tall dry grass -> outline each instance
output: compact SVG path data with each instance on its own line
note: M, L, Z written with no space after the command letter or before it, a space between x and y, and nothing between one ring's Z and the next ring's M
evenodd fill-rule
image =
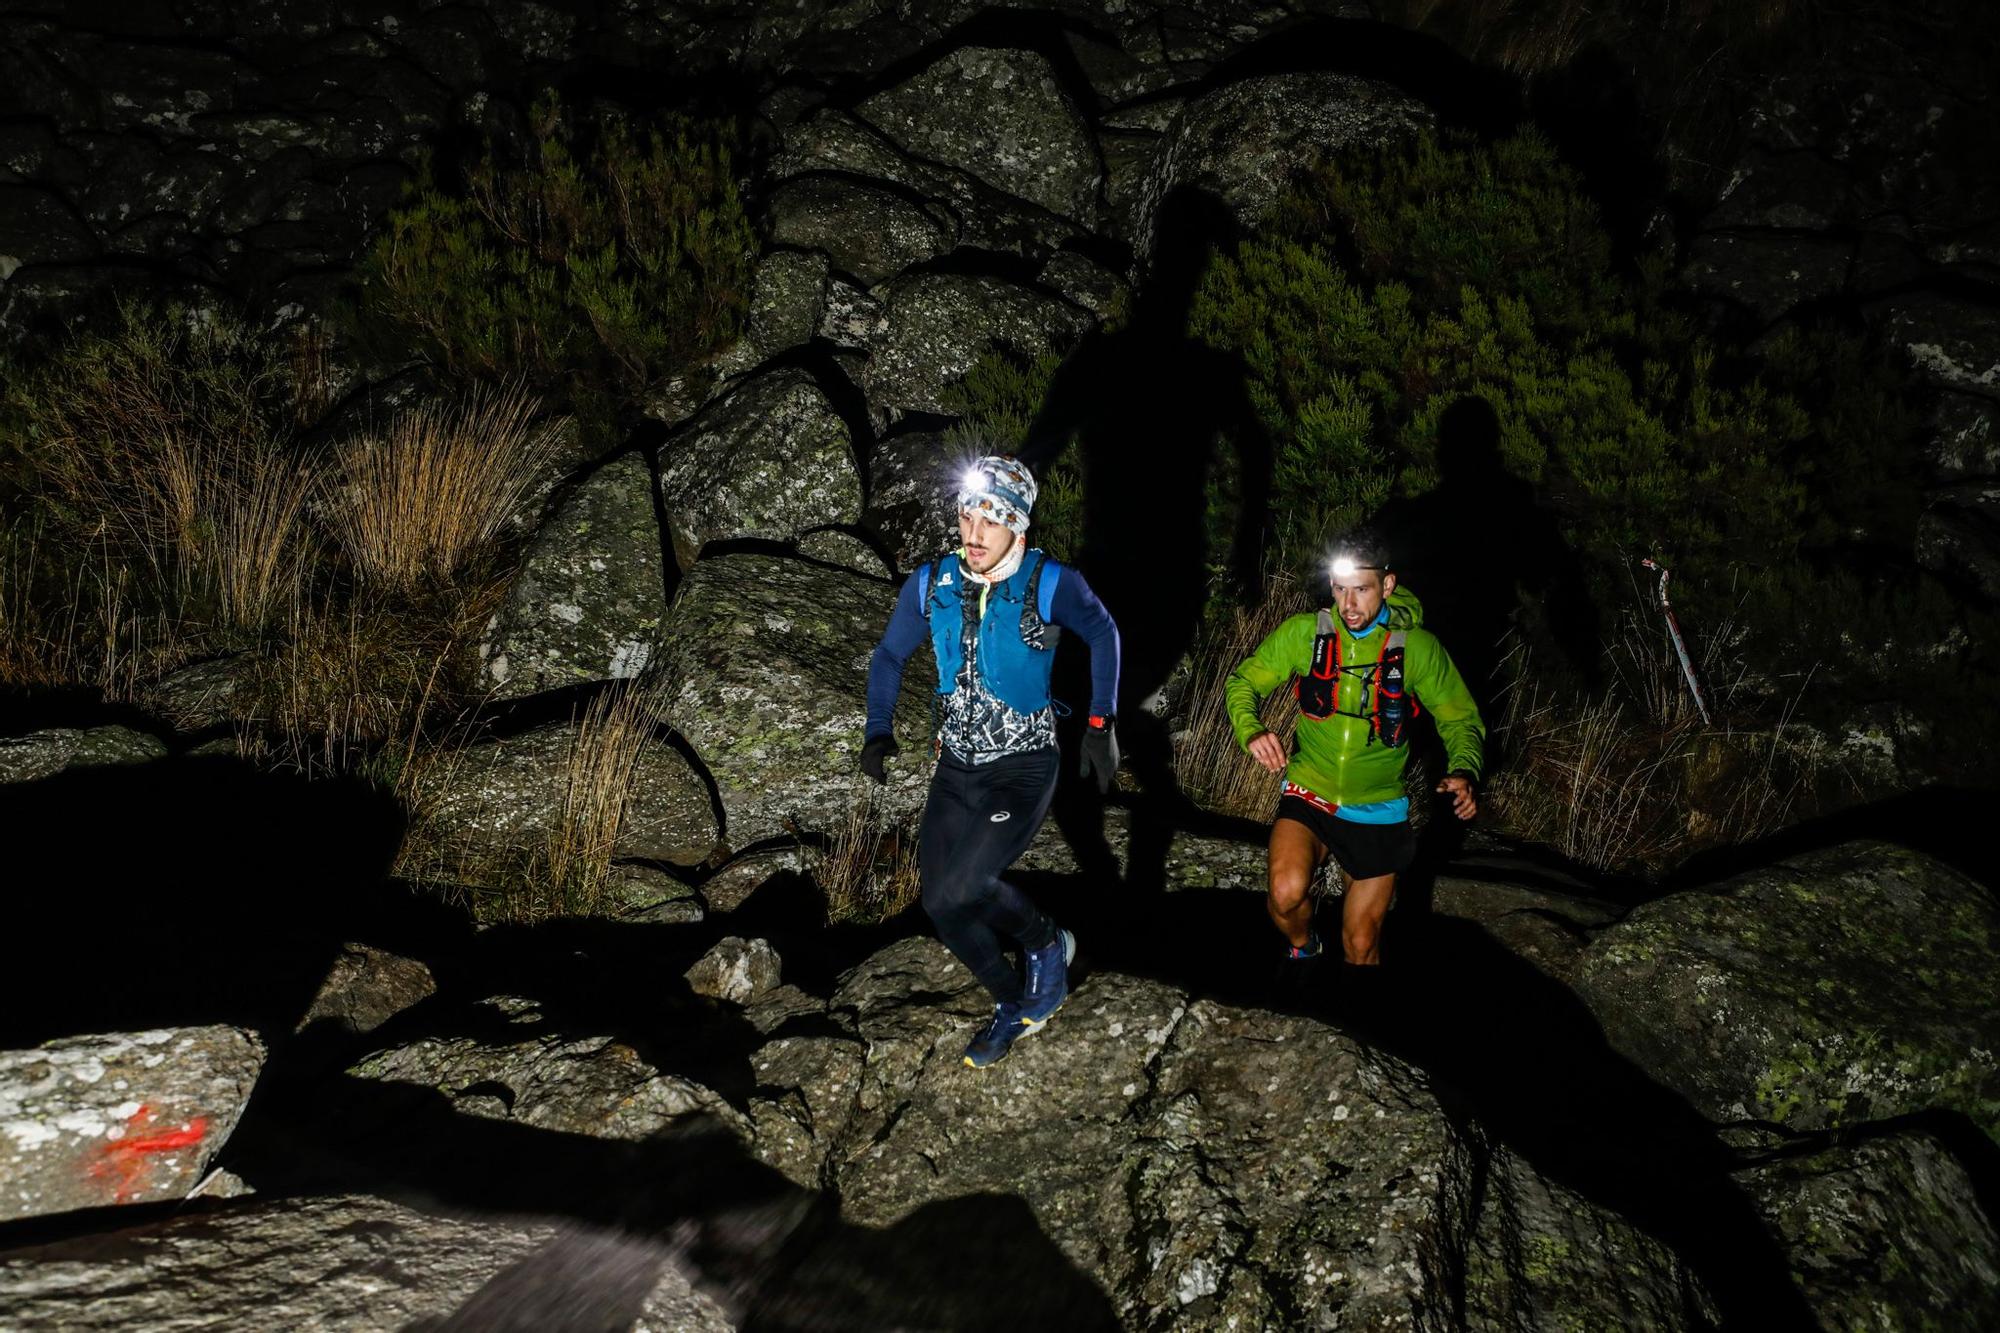
M293 445L298 390L281 355L236 321L174 309L159 312L128 304L111 334L85 339L8 394L10 411L25 426L27 460L70 529L70 542L127 567L162 612L175 612L183 627L256 635L282 624L297 608L309 559L305 507L316 483L316 462Z
M1283 780L1265 771L1239 749L1228 714L1224 690L1228 677L1280 623L1292 615L1313 609L1309 598L1293 579L1278 576L1269 582L1264 599L1256 607L1235 609L1222 629L1205 634L1196 647L1180 723L1174 737L1174 773L1184 793L1199 806L1214 812L1259 820L1273 817ZM1298 712L1291 691L1281 688L1264 701L1259 714L1267 729L1289 746Z
M252 436L205 438L166 430L129 435L121 452L78 452L59 473L66 499L87 518L106 552L140 567L163 605L186 608L190 624L207 621L220 630L259 633L284 623L297 609L309 560L300 558L311 537L302 519L316 480L312 459L292 456L278 441Z
M528 916L545 904L554 914L591 915L602 910L604 889L616 842L626 820L639 754L652 739L660 702L658 685L618 683L596 696L586 709L565 758L563 796L555 826L546 844L542 890L527 897Z
M893 818L884 811L877 790L870 786L850 803L844 820L834 828L832 835L812 850L810 870L824 897L828 923L873 923L888 920L917 903L921 893L918 841L914 820Z
M1617 639L1606 648L1612 684L1588 696L1536 678L1527 648L1517 644L1504 665L1509 681L1492 741L1499 759L1485 799L1494 818L1508 833L1550 846L1580 864L1606 871L1645 874L1662 872L1704 848L1752 841L1788 824L1819 787L1820 754L1789 726L1810 677L1771 726L1733 726L1746 675L1727 650L1736 635L1733 622L1713 627L1690 644L1716 722L1703 724L1659 616L1643 604L1623 614Z
M393 785L409 816L408 830L396 872L470 906L477 918L488 923L533 924L558 918L597 915L608 909L605 892L619 834L625 828L640 754L654 737L660 702L657 684L619 681L596 695L581 714L561 761L555 815L541 835L507 848L472 842L439 827L429 808L430 795L450 785L436 771L463 761L464 748L448 745L408 753Z
M266 648L251 665L243 694L238 740L244 756L266 765L314 775L347 774L379 767L387 751L391 761L433 741L433 730L449 731L477 702L471 650L499 597L499 583L437 588L418 598L386 597L363 590L349 597L316 597L298 616L289 634Z
M540 400L518 388L476 392L458 403L428 403L399 415L384 435L355 437L338 448L326 505L328 528L362 580L396 589L455 577L490 551L533 487L547 474L559 451L564 423L559 420L536 421Z
M319 476L317 515L330 544L347 555L353 574L350 587L332 579L296 611L289 634L257 664L242 743L251 758L308 772L348 772L382 766L384 745L411 751L477 703L470 648L497 604L504 583L491 559L504 526L553 461L563 422L536 420L538 400L520 391L478 392L459 402L433 402L402 413L383 434L352 438L335 447L332 465Z

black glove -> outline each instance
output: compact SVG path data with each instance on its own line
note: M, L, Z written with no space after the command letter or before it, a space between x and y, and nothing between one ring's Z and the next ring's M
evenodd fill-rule
M1101 726L1093 724L1087 727L1082 742L1079 775L1086 777L1094 777L1100 794L1108 793L1119 761L1119 752L1111 720L1106 718Z
M886 785L885 760L899 752L899 746L892 736L883 735L867 739L860 753L859 764L861 771L879 785Z

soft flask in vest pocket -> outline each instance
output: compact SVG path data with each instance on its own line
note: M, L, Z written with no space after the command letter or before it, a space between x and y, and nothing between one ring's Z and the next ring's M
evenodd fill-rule
M1048 685L1060 628L1048 619L1063 568L1038 550L1029 550L1021 568L1001 584L989 586L990 613L980 616L978 585L953 577L958 557L946 556L918 570L918 597L929 625L939 675L938 694L954 692L957 674L969 651L977 652L984 684L998 699L1019 713L1034 713L1053 704Z
M1406 675L1406 630L1385 631L1389 634L1377 662L1366 666L1349 667L1342 661L1340 633L1330 612L1323 609L1319 612L1309 672L1296 681L1295 689L1302 717L1321 721L1336 715L1354 717L1369 723L1368 744L1378 740L1391 748L1407 745L1410 722L1421 710L1408 689ZM1350 712L1338 708L1339 686L1343 673L1365 674L1362 682L1364 711Z

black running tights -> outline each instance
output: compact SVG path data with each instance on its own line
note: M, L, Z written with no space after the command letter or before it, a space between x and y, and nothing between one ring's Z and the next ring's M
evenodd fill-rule
M1021 975L1002 953L1008 946L1043 947L1053 938L1054 924L1016 887L999 877L1028 846L1047 813L1056 786L1060 751L1053 748L1009 756L977 767L958 764L947 754L940 758L923 818L920 841L922 902L945 944L1000 1003L1019 999Z

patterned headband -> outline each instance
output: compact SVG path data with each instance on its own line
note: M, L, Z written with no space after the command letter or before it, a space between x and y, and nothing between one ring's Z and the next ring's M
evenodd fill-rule
M1017 535L1025 533L1038 488L1033 476L1023 464L1011 456L991 455L979 459L968 468L961 479L956 499L959 510L1004 526Z

